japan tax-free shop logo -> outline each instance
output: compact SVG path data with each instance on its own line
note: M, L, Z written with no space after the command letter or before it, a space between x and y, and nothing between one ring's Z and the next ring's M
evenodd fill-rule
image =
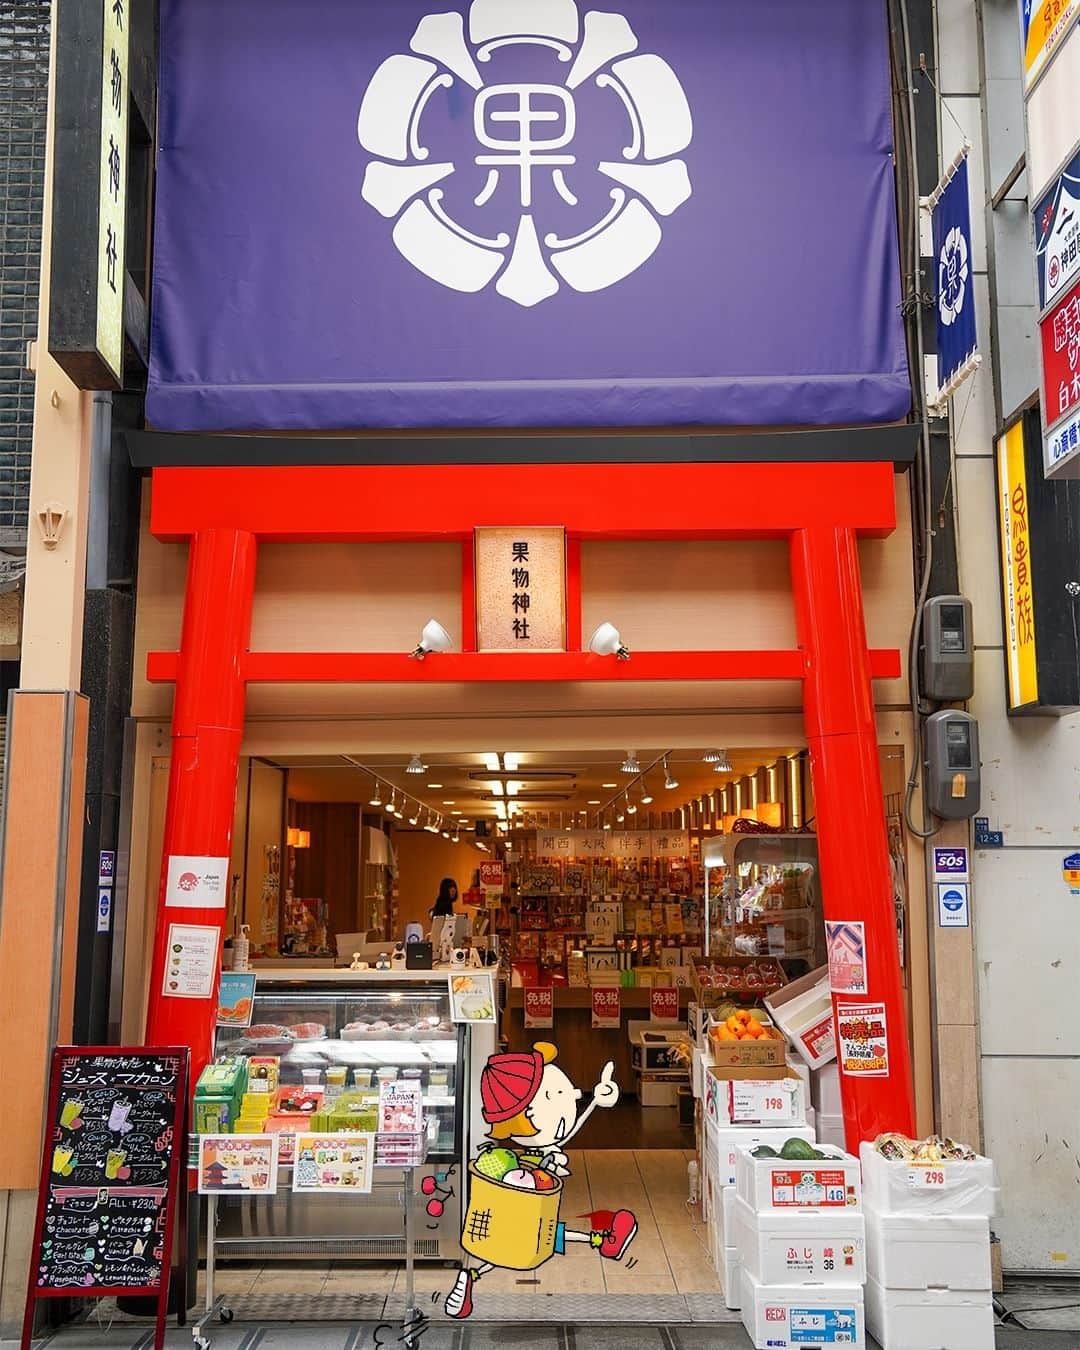
M382 61L365 91L358 119L359 141L368 154L362 198L393 225L392 240L403 257L423 275L457 292L478 293L490 286L508 301L529 308L557 294L563 285L587 294L614 286L641 268L663 243L663 224L693 193L687 165L680 156L693 139L692 113L677 74L662 56L639 52L639 38L622 14L580 10L574 0L474 0L467 12L432 13L419 20L408 47Z

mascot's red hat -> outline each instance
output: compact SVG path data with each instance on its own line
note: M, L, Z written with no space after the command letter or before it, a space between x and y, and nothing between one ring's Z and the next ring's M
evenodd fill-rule
M481 1075L482 1114L488 1124L496 1124L509 1120L528 1107L539 1089L545 1062L543 1055L537 1049L529 1052L514 1052L497 1054L490 1057Z

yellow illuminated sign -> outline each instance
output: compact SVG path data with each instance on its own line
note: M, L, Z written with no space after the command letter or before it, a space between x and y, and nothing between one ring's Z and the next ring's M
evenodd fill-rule
M1030 522L1028 503L1023 423L1019 420L997 442L998 497L1005 613L1005 644L1007 656L1009 708L1015 710L1039 701L1033 596Z
M104 13L102 77L96 336L96 347L121 387L123 383L125 220L127 202L128 98L128 57L132 0L102 0Z

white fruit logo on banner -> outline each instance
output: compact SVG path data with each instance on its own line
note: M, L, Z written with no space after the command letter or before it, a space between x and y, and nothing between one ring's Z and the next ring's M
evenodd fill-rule
M406 53L391 55L378 67L364 95L358 121L359 142L370 155L361 192L366 203L394 223L392 237L399 252L423 275L458 292L477 293L489 286L506 299L529 308L555 295L564 283L577 292L597 292L620 282L646 263L663 241L661 219L672 215L693 193L686 163L679 157L693 139L692 115L683 89L672 67L659 55L637 54L638 38L622 14L588 11L582 20L575 0L473 0L466 23L461 13L430 14L419 20Z
M942 324L949 327L963 311L969 274L968 249L966 240L960 228L954 227L948 231L943 243L939 264L939 306Z

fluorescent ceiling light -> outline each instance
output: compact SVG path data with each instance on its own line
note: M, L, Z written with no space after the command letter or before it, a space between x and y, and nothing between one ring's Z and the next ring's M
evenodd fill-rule
M493 771L499 771L502 767L498 753L490 752L483 755L484 768Z

